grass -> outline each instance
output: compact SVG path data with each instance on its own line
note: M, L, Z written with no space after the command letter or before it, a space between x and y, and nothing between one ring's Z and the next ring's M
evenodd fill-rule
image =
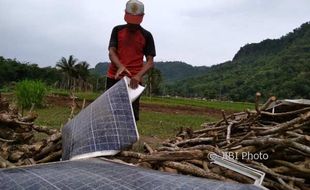
M84 99L88 101L92 101L94 100L102 94L103 93L97 92L74 92L74 95L78 97L78 98L82 100ZM49 93L54 95L63 96L69 97L70 96L70 92L66 90L58 89L50 89Z
M243 111L246 109L254 109L254 105L253 103L239 102L219 101L214 101L199 99L180 98L164 97L142 97L141 102L153 104L163 105L178 106L182 105L183 106L190 106L204 108L217 109L222 110L239 111Z
M199 129L201 124L205 122L214 121L216 120L216 118L212 118L200 115L184 115L163 113L146 111L140 111L140 121L137 122L138 129L141 136L146 136L162 138L168 138L173 136L179 131L180 127L186 128L187 127L194 129ZM60 129L64 125L66 124L70 115L71 110L69 108L57 106L52 106L50 107L37 109L35 110L39 115L34 124L45 126L52 128Z
M39 117L35 120L35 124L36 124L53 128L59 129L67 122L71 112L70 108L66 107L54 106L49 106L51 107L37 109L33 110L39 114Z
M137 124L140 135L147 136L163 138L168 138L176 135L176 134L180 129L181 127L186 128L186 127L194 129L201 129L200 125L205 122L214 121L216 120L216 118L212 118L200 115L188 115L172 114L155 112L143 111L144 112L140 112L140 121L137 122Z

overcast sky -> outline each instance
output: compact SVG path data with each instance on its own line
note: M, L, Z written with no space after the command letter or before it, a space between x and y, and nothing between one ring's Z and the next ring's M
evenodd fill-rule
M156 61L182 61L195 66L208 66L221 63L232 59L236 52L247 43L256 43L268 38L273 39L281 37L306 22L310 20L310 0L144 0L145 8L145 15L142 26L153 34L157 52ZM0 56L7 58L13 58L25 62L35 63L41 66L54 66L62 56L67 57L72 54L81 61L86 61L93 67L99 62L108 61L108 52L107 48L112 28L116 25L125 23L123 19L126 0L4 0L0 0Z

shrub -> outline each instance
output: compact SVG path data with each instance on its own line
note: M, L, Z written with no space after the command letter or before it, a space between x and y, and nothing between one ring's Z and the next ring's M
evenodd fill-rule
M45 96L47 89L46 91L46 86L43 82L39 81L25 80L22 81L17 83L15 92L17 100L17 103L22 109L26 108L30 108L32 105L33 104L36 106L42 106L44 96Z

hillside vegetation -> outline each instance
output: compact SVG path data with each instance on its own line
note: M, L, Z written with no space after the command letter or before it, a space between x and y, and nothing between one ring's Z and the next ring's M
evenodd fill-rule
M238 100L253 100L254 93L259 91L266 96L275 95L281 98L310 98L310 23L308 22L279 39L268 39L259 43L247 44L239 50L232 60L218 65L213 66L206 71L204 76L192 78L176 82L175 84L169 86L168 94L187 96L197 96L211 98Z
M208 69L208 67L204 66L199 66L199 67L191 65L181 61L168 61L166 62L155 62L154 64L156 69L159 69L163 78L163 83L166 84L173 84L174 82L197 76L201 76L205 74L205 73ZM106 75L109 62L100 62L102 63L98 63L92 71L94 73L102 76Z
M155 84L156 81L151 81L153 89L152 95L173 95L187 97L203 97L209 99L229 100L240 101L253 101L254 94L259 90L265 98L274 95L280 98L310 98L310 21L291 32L278 39L268 39L258 43L247 44L238 51L231 61L209 67L203 66L199 67L195 67L181 61L159 62L155 62L155 68L161 72L154 72L150 79L160 78L161 84ZM82 78L78 75L70 76L66 73L64 69L53 67L40 68L37 64L27 63L22 63L14 59L5 58L0 56L0 91L16 82L26 79L37 80L41 80L49 85L57 87L64 86L60 84L76 84L73 89L81 88L83 85L95 91L100 91L104 90L105 78L108 62L99 63ZM156 76L161 74L161 78ZM155 88L157 85L159 89Z
M26 63L22 63L18 61L15 59L7 59L1 56L0 57L0 90L5 85L11 82L17 82L25 79L36 80L42 80L48 84L52 84L54 83L60 78L61 74L56 69L56 68L49 67L41 68L36 64Z

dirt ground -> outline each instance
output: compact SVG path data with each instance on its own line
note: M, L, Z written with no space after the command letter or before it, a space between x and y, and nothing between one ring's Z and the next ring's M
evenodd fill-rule
M188 115L206 115L216 117L221 117L221 110L217 110L213 109L203 108L188 106L173 106L165 105L147 104L141 103L140 107L141 109L142 110L158 112L167 113L181 114Z
M140 103L140 107L141 111L147 111L154 112L179 114L190 115L206 115L214 117L221 117L221 110L211 109L207 108L203 108L188 106L180 106L162 105L152 104ZM46 103L50 105L54 105L61 106L69 107L72 105L72 101L69 97L59 96L48 96L46 99ZM83 102L82 100L78 100L76 101L78 105L78 106L82 107ZM91 103L91 101L87 101L85 106L86 106Z
M177 114L192 115L206 115L220 118L221 116L221 110L212 109L206 108L202 108L190 106L180 106L162 105L152 104L140 103L140 107L141 111L148 111L152 112L169 113ZM72 103L72 99L68 98L70 97L62 96L50 95L45 98L45 104L49 105L53 105L67 107L71 107ZM78 107L82 107L83 101L81 100L75 100L78 105ZM2 96L6 98L6 99L10 99L12 97L4 95ZM90 101L86 101L86 106L92 102ZM226 111L224 111L228 114L232 114Z

